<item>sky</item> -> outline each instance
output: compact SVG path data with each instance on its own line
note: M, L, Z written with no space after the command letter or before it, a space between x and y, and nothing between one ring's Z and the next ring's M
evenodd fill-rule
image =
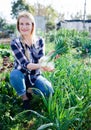
M58 12L66 14L65 15L66 19L69 19L71 14L76 14L76 13L81 11L83 15L84 13L84 4L85 0L26 0L30 5L35 3L39 2L46 5L51 4L53 8L57 10ZM14 23L15 22L14 18L13 20L10 14L11 12L11 2L16 0L1 0L0 3L0 15L1 17L6 19L8 23L12 23L10 22ZM91 5L90 7L91 3L91 0L86 0L86 14L91 14Z

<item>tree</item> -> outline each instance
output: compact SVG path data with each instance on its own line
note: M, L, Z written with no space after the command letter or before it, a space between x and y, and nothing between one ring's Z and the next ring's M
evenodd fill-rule
M48 7L47 5L45 12L47 13L45 15L48 21L54 21L55 23L55 21L58 16L58 12L51 7L51 5L49 5Z
M3 31L6 25L6 20L1 17L0 18L0 31Z
M48 21L46 24L46 32L47 32L51 30L55 29L55 25L52 21Z
M75 15L71 15L71 19L75 19L82 20L83 19L82 15L83 17L81 10L80 12L76 12L76 14Z
M12 4L12 11L11 9L12 14L11 12L12 18L17 18L19 12L25 10L26 10L32 13L34 12L34 10L33 6L28 6L30 5L26 3L26 0L17 0L17 2L13 1Z
M17 27L13 24L11 24L9 25L4 18L0 17L0 38L9 38L11 33L12 34L13 34L16 28Z
M58 15L57 11L52 8L51 5L46 6L42 4L41 4L38 2L34 4L35 15L44 16L45 16L46 20L49 21L55 21L55 20L58 16Z
M5 30L8 30L14 33L16 30L16 24L8 24L5 26Z
M64 21L65 19L65 14L63 13L59 13L58 20L60 21Z
M49 31L54 29L55 27L55 21L58 17L58 12L51 7L51 5L45 6L44 5L39 3L38 1L35 5L34 3L34 6L35 14L39 16L44 16L46 20L46 31Z
M91 14L88 14L87 17L88 20L91 20Z

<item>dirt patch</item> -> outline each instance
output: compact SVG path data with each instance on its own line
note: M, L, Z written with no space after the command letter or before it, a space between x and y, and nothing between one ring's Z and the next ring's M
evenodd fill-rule
M9 38L3 38L5 39L1 38L0 40L0 44L9 43L10 43L11 39Z

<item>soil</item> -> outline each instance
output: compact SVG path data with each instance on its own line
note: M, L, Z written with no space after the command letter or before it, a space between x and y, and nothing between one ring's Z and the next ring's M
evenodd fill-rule
M12 39L8 38L0 38L0 45L2 43L3 44L10 43L10 40Z

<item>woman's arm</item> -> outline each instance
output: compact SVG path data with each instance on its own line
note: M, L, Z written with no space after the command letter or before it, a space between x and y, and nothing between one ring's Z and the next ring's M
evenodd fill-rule
M28 64L27 65L27 69L32 70L41 69L41 65L37 63L36 64L34 63L30 63Z
M27 66L27 69L31 70L40 69L43 71L47 71L50 72L54 71L54 67L50 66L41 66L43 65L36 63L38 64L33 63L29 63Z

